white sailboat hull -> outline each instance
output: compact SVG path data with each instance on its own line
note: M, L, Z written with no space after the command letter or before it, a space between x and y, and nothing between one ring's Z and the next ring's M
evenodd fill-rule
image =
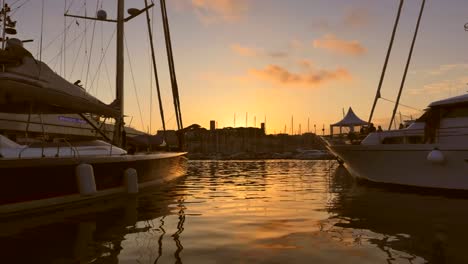
M432 144L401 144L387 145L384 144L380 145L341 145L329 146L330 150L343 161L345 166L354 177L361 178L374 182L434 188L468 190L468 151L466 146L455 145L443 146ZM443 162L430 161L428 158L429 153L436 147L442 152L444 158Z

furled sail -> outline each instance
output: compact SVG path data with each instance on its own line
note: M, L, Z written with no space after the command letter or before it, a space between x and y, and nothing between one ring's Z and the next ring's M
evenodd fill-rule
M45 63L35 60L31 54L27 50L22 47L22 43L16 39L9 39L6 50L0 50L0 112L14 113L89 113L101 115L109 117L119 117L119 110L102 102L85 91L82 87L77 84L72 84L51 70Z

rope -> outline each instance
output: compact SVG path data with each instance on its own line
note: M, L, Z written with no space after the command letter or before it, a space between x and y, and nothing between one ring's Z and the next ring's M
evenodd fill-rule
M61 61L62 63L63 61L63 77L66 78L66 43L67 33L66 35L67 29L67 18L68 17L64 16L64 23L63 40L63 57ZM66 13L67 0L65 0L64 3L64 13Z
M88 88L87 83L88 85L88 79L90 67L91 58L92 56L92 52L94 44L95 28L96 24L96 20L94 20L93 23L93 29L92 33L91 44L89 54L87 69L85 83L86 88ZM99 1L96 1L96 12L95 10L96 14L99 6ZM89 88L90 89L92 88L92 84ZM89 89L85 89L87 90Z
M135 80L132 66L129 53L127 41L125 36L125 46L127 53L127 58L129 62L130 70L131 73L133 86L136 98L137 104L139 110L142 129L144 129L144 125L141 108L139 100L138 93L136 88L136 84Z
M45 6L44 8L45 2L45 0L42 0L41 17L41 30L40 39L39 56L39 61L43 60L42 59L42 51L43 39L43 35L44 17L44 12Z
M75 0L72 0L71 2L66 9L66 13L68 13L68 12L72 6Z
M14 8L12 8L12 13L9 15L12 16L22 7L26 4L32 0L27 0L20 5ZM15 3L18 2L17 0Z
M81 33L77 35L74 39L72 39L68 45L65 47L68 48L75 43L76 38L77 39L81 36L82 36L84 32L81 32ZM47 62L47 64L50 64L51 63L61 55L62 51L60 49L59 53L58 53Z
M80 54L81 49L83 45L84 39L84 37L82 37L80 43L80 45L75 57L74 62L72 66L72 69L70 73L70 76L72 76L77 62L78 61L78 57ZM75 39L79 37L84 34L84 30L82 33L78 35Z
M101 57L96 73L93 78L91 83L91 87L93 86L94 82L96 79L100 70L102 63L103 62L108 49L115 35L116 31L115 29L114 31L108 42L105 50ZM96 92L97 94L97 91Z
M421 112L425 111L414 107L399 103L398 105L414 110ZM393 101L389 99L382 97L379 98L381 99L388 102L392 103L396 103L396 101Z
M88 50L87 43L87 23L85 23L84 34L85 34L84 38L85 43L84 58L88 57L87 56L87 48ZM80 75L80 79L82 79L83 75L83 72L85 67L85 63L83 63ZM86 6L87 1L85 0L84 2L85 10L84 15L86 18L87 14L87 4Z
M149 103L150 109L150 120L149 125L150 135L152 132L152 106L153 98L152 100L153 94L153 88L152 90L153 84L153 76L151 68L151 66L149 67L150 71L150 105ZM154 23L154 8L152 8L151 20L150 21ZM151 35L155 34L154 33L154 24L152 24L151 29ZM150 48L150 52L153 52L153 50L151 47L151 43L149 47ZM150 66L152 63L152 57L150 60ZM151 40L152 37L150 36L147 37ZM147 7L146 1L145 4Z

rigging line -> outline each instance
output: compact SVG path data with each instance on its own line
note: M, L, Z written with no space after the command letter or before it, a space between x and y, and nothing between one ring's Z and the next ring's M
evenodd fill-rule
M397 16L395 20L393 29L390 42L388 48L384 64L379 82L377 91L374 100L372 108L370 114L368 123L370 124L372 120L373 115L377 102L377 101L381 96L380 92L381 90L387 67L390 55L392 50L394 39L399 22L400 17L404 0L400 0L400 4L398 10Z
M45 47L41 50L44 52L56 41L64 34L65 34L65 31L59 34L45 45ZM68 25L66 29L68 31L72 25L78 21L77 19L73 19ZM80 12L81 12L83 8L79 11Z
M26 4L32 0L27 0L20 5L14 8L12 8L10 16L12 16L22 7Z
M163 139L166 140L166 127L164 115L164 111L162 103L160 87L156 62L154 45L153 41L153 37L151 23L148 9L146 9L146 14L148 30L150 41L151 50L152 64L154 72L155 84L157 92L158 97L158 101L161 118L161 120L163 127ZM147 7L148 5L147 0L145 0L145 6ZM149 105L152 105L152 101L151 104ZM152 89L149 90L152 91Z
M398 104L400 105L407 108L418 111L422 112L425 111L411 106L410 106L400 103ZM391 102L392 103L396 103L395 101L382 97L379 98L385 101Z
M423 0L422 3L414 34L410 50L404 72L396 102L395 101L395 106L393 111L389 126L389 130L390 130L398 107L401 95L405 82L407 74L408 69L411 61L413 51L415 43L419 29L420 23L424 9L425 4L426 0Z
M87 48L88 50L87 41L87 23L85 23L84 33L85 43L84 58L87 58ZM85 0L84 3L85 8L84 12L84 16L87 17L87 1ZM83 63L82 66L80 75L80 79L82 79L83 75L83 72L85 67L85 63Z
M72 0L71 2L66 9L66 13L68 13L68 12L72 6L75 0Z
M64 32L62 32L53 39L50 41L43 47L42 52L44 52L56 41L61 37L62 37L63 33ZM71 26L73 24L70 24L69 26L68 24L67 31ZM71 22L72 23L75 21Z
M92 56L92 52L94 44L95 28L96 24L96 20L94 20L93 24L93 28L91 42L90 50L89 54L88 63L87 69L85 82L84 84L86 88L87 91L88 89L87 83L88 85L88 79L90 67L91 58ZM96 1L96 12L95 10L96 14L99 6L99 1ZM89 88L90 89L92 88L92 84Z
M83 35L84 32L81 32L81 33L77 35L73 40L72 38L72 42L71 40L68 45L66 45L67 48L71 47L74 43L75 45L75 40L79 38L79 37ZM61 52L60 50L59 53L58 53L47 62L50 63L56 59L57 59L58 56L60 56Z
M63 76L65 79L65 76L63 72L62 71L63 68L65 63L64 59L65 55L64 53L65 53L66 36L65 32L66 32L67 25L66 24L66 16L64 16L64 22L63 37L63 41L61 47L61 57L60 62L61 60L60 75ZM64 0L64 13L66 10L67 0Z
M115 29L114 31L108 42L105 50L101 57L96 73L93 78L91 82L91 87L93 86L94 82L96 79L100 70L102 63L103 62L108 49L115 35L116 31Z
M150 73L150 96L150 120L149 125L150 135L152 132L152 115L153 109L152 111L153 101L153 88L152 90L153 84L153 76L151 66L152 62L152 58L150 58L150 65L149 69ZM153 23L154 19L154 8L152 8L151 22ZM151 25L151 34L154 34L154 25ZM151 45L149 45L149 49L151 53L152 52ZM148 35L149 40L151 40L152 37L151 37ZM145 0L145 4L147 7L147 4Z
M20 1L21 0L17 0L10 4L11 7L15 5L16 3Z
M108 82L110 94L112 97L112 93L113 91L109 73L106 60L104 58L103 62L107 80ZM101 42L102 44L103 36L103 23L101 23ZM101 53L103 54L107 53L103 51L103 46L101 43ZM116 28L115 31L113 32L116 32ZM102 1L101 4L102 5ZM100 7L102 8L102 6ZM107 51L107 48L106 49Z
M76 54L72 67L72 69L69 76L71 77L73 74L78 58L78 57L80 54L81 49L83 45L84 37L82 37L80 43L79 48ZM84 31L81 33L74 39L71 41L74 43L76 39L84 34Z
M63 45L62 43L63 52L62 56L61 63L63 63L63 76L66 80L66 46L67 34L66 34L68 29L67 24L67 18L68 17L64 16L64 21L63 40ZM67 0L64 0L64 15L66 12Z
M103 60L105 70L106 76L108 82L110 94L112 95L113 91L111 82L109 73L107 63L105 59L104 62Z
M144 126L143 117L139 100L138 93L136 88L136 84L133 71L132 65L129 52L126 36L125 39L125 46L127 53L127 58L129 62L130 71L132 78L133 85L136 98L137 104L139 110L142 129L144 129Z
M43 35L44 17L44 12L45 6L44 8L45 2L45 0L42 0L41 17L41 31L40 38L39 55L39 61L43 60L42 59L42 51L43 39Z

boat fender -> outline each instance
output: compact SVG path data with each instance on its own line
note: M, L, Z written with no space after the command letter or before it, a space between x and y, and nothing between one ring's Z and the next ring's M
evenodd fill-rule
M445 160L445 158L443 154L438 148L434 148L427 156L427 160L435 164L440 164L444 162Z
M92 165L83 163L76 166L75 171L76 178L79 191L80 195L92 195L96 193L97 192L96 187L94 172Z
M127 193L132 194L137 194L139 190L138 181L138 177L137 170L133 168L129 168L124 171L124 184L127 190Z

